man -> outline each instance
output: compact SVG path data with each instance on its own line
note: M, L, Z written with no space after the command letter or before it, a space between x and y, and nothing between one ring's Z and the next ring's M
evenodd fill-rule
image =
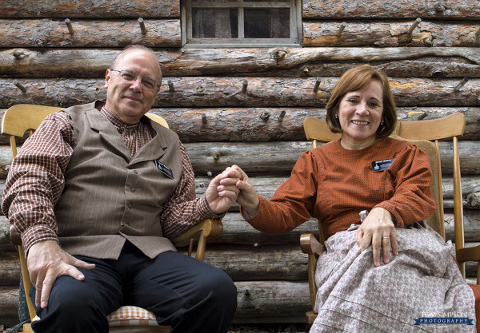
M131 46L118 55L105 76L106 101L72 107L48 116L39 128L25 143L11 166L3 196L2 210L19 231L27 256L28 267L33 286L30 293L40 320L31 324L35 332L108 332L107 315L123 304L140 306L154 313L159 324L172 326L172 332L226 332L236 307L236 289L231 280L223 271L177 252L169 240L206 218L220 218L237 197L236 181L221 174L214 178L203 196L195 199L194 174L185 149L174 132L159 125L144 116L152 107L162 79L161 71L153 51L142 46Z

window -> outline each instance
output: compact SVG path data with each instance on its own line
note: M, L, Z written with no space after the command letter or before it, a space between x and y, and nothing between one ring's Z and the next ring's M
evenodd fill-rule
M251 46L255 47L279 45L284 46L298 46L301 39L299 35L301 31L301 15L300 0L183 0L182 5L182 30L183 44L190 46L206 45L223 47L236 46Z

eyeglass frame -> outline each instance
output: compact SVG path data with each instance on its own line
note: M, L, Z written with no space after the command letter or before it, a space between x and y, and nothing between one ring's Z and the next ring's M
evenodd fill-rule
M138 75L132 71L128 70L120 70L112 68L109 69L112 71L118 72L125 81L132 82L136 81L138 79ZM147 80L148 81L153 81L151 82L155 85L151 88L146 87L148 89L152 89L155 87L158 89L161 85L161 81L160 83L153 79L148 77L144 78L141 78L141 82L144 87L145 87L144 82ZM123 77L122 72L124 72L132 76L132 80L129 80Z

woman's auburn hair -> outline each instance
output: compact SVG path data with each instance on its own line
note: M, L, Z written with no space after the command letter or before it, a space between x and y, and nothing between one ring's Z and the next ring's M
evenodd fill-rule
M336 85L326 106L326 121L329 126L331 131L335 133L341 133L342 131L339 120L335 116L338 111L340 103L346 93L360 90L372 80L377 80L381 82L383 90L383 111L382 118L383 122L377 130L376 137L386 137L393 133L396 126L397 114L395 103L386 74L382 71L376 69L370 65L361 65L347 70L342 76Z

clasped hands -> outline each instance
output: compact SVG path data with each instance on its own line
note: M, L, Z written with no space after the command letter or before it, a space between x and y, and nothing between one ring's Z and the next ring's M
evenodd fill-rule
M398 255L398 246L395 228L390 212L383 208L379 207L375 207L370 212L357 231L357 243L363 251L372 246L374 266L381 266L381 253L385 264L390 262L392 250L394 256ZM258 211L260 203L255 191L246 174L242 169L235 165L224 170L224 176L230 176L237 180L236 185L240 191L236 200L238 204L242 207L241 211L243 216L247 218L255 216Z

